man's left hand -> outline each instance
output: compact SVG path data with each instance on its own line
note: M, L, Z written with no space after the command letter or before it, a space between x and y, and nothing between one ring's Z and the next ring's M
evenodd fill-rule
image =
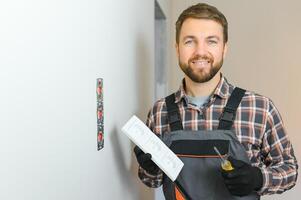
M239 196L245 196L249 194L254 191L258 190L262 187L263 181L263 176L260 169L258 167L254 167L240 160L237 160L231 157L227 158L231 163L234 169L235 170L227 171L221 170L222 172L222 177L224 178L224 182L229 191L232 195Z

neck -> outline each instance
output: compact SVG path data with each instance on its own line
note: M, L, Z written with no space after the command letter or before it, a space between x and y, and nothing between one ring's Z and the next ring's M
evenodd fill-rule
M189 77L185 76L185 83L186 87L185 90L187 94L187 95L195 97L200 96L210 96L214 91L220 81L221 77L221 73L219 71L212 79L207 82L202 83L198 83L191 80Z

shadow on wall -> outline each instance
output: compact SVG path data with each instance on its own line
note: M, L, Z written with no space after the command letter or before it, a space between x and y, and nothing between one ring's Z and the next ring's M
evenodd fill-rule
M115 125L114 127L111 134L110 135L110 140L112 144L111 145L115 148L112 148L116 165L117 165L119 174L118 175L124 188L130 193L134 194L135 192L135 188L132 186L137 184L134 177L133 176L133 168L132 166L130 170L127 169L125 158L123 153L122 146L120 140L120 136L121 132Z
M110 137L111 145L115 147L113 148L112 148L114 156L115 162L117 165L119 174L117 175L121 178L121 183L126 190L131 194L136 194L138 189L139 193L137 199L140 200L140 199L147 200L152 200L154 199L153 194L153 190L147 187L142 183L138 177L138 166L135 155L134 156L133 150L134 146L132 144L130 148L131 154L130 159L131 157L130 169L127 168L126 163L128 162L126 162L122 148L120 135L122 134L120 130L115 126L112 131L110 135L111 139Z
M143 34L141 33L137 35L136 46L136 69L137 75L136 73L137 78L136 79L138 83L137 87L138 101L137 109L136 114L141 120L146 120L149 110L153 104L154 92L154 53L149 51L154 48L148 44L144 38ZM138 180L139 184L139 189L140 193L139 195L139 199L148 200L154 200L154 190L148 187L141 182L137 174L137 170L136 166L138 166L135 155L132 153L132 160L131 169L135 170L133 176ZM132 150L134 147L132 145Z
M141 120L145 120L147 116L148 111L150 107L153 102L153 72L153 68L150 56L153 55L148 52L148 49L150 49L145 42L145 41L140 34L137 38L136 47L136 54L135 52L136 59L134 63L136 67L136 75L135 77L137 81L136 88L133 88L137 91L136 93L137 101L136 110L134 114L138 116ZM130 146L131 161L130 165L130 169L127 169L124 151L121 144L122 143L120 135L122 134L116 125L111 132L110 136L110 140L114 148L113 149L114 158L118 168L119 176L121 180L123 186L128 192L132 194L139 193L137 199L150 200L154 199L153 189L149 188L143 184L140 180L138 176L138 164L135 156L133 152L134 145L132 142Z
M141 120L146 119L146 116L151 106L152 106L154 93L154 58L152 58L153 54L149 51L153 48L147 44L145 40L141 34L138 34L136 38L137 38L136 45L136 72L137 72L136 76L137 84L136 88L138 100L137 110L136 114Z

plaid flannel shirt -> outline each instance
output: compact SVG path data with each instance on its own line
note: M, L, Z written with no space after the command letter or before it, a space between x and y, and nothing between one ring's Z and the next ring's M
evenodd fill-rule
M259 195L281 193L291 188L295 185L298 173L297 171L298 167L292 146L284 128L282 119L278 111L272 101L266 97L254 93L247 90L237 110L236 117L232 129L236 134L238 139L245 148L252 165L260 168L263 175L263 186L258 192ZM218 128L219 118L235 86L228 83L226 79L222 76L220 81L209 101L204 106L200 108L188 103L187 97L185 91L185 80L175 94L176 98L175 102L178 104L184 130L214 130ZM146 124L153 132L159 136L163 133L168 134L170 130L167 118L167 110L165 100L164 97L155 103L153 107L149 112ZM163 173L161 170L158 174L154 175L148 173L139 166L138 175L143 183L150 187L157 187L161 186L163 179Z

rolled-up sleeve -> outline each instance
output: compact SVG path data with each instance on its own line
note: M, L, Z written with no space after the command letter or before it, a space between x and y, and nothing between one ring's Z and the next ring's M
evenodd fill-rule
M298 174L298 166L291 142L288 137L283 125L283 122L279 113L279 112L271 101L270 102L268 108L266 122L266 126L264 135L262 143L262 159L263 163L261 167L260 166L263 176L263 186L260 191L257 192L261 195L268 194L281 193L293 187L296 183L297 178Z

